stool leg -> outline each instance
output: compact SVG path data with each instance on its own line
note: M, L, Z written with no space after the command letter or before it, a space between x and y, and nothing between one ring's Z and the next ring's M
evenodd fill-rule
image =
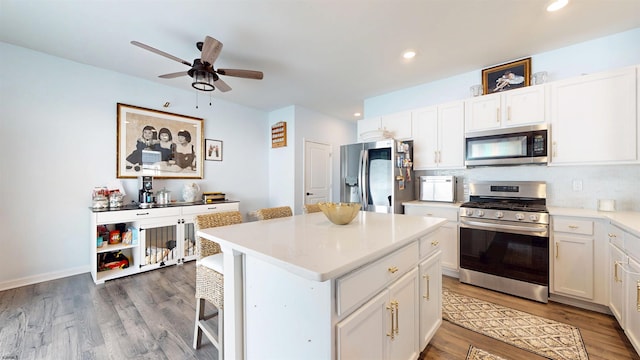
M223 350L223 311L222 309L218 309L218 339L217 337L219 355L218 359L224 359Z
M205 304L205 299L199 297L196 302L196 313L194 333L194 337L193 348L196 349L200 348L202 337L202 331L200 327L200 321L204 318Z

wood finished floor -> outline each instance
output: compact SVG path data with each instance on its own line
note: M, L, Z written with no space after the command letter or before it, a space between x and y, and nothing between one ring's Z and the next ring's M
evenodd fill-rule
M0 359L213 359L217 359L217 350L206 340L200 350L192 350L193 323L195 314L194 284L195 264L191 262L181 266L174 266L107 282L102 285L94 285L88 273L0 292ZM443 285L454 291L573 325L580 328L590 360L629 359L640 360L613 317L556 303L542 304L489 291L460 283L455 279L444 277ZM451 324L445 321L421 356L421 359L464 359L470 344L509 359L544 359L536 355Z

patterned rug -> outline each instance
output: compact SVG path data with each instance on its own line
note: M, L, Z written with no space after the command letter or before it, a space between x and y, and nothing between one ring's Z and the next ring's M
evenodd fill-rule
M447 289L443 289L442 307L443 313L443 319L460 326L550 359L588 360L588 356L579 329L569 325L484 301L452 292Z
M470 345L466 358L466 360L506 360L506 359L496 355L490 353L484 350L475 347L471 345Z

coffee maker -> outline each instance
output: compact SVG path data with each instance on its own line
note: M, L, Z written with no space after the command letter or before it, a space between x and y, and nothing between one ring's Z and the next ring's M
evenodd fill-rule
M143 176L139 178L141 187L139 191L139 199L140 207L150 207L154 201L152 186L153 180L152 176Z

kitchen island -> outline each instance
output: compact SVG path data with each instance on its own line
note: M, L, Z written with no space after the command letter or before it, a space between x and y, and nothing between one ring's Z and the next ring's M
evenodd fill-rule
M394 214L362 212L348 225L333 225L322 212L201 230L197 235L220 244L224 255L224 359L304 359L387 358L416 358L441 324L441 294L439 229L446 219Z

